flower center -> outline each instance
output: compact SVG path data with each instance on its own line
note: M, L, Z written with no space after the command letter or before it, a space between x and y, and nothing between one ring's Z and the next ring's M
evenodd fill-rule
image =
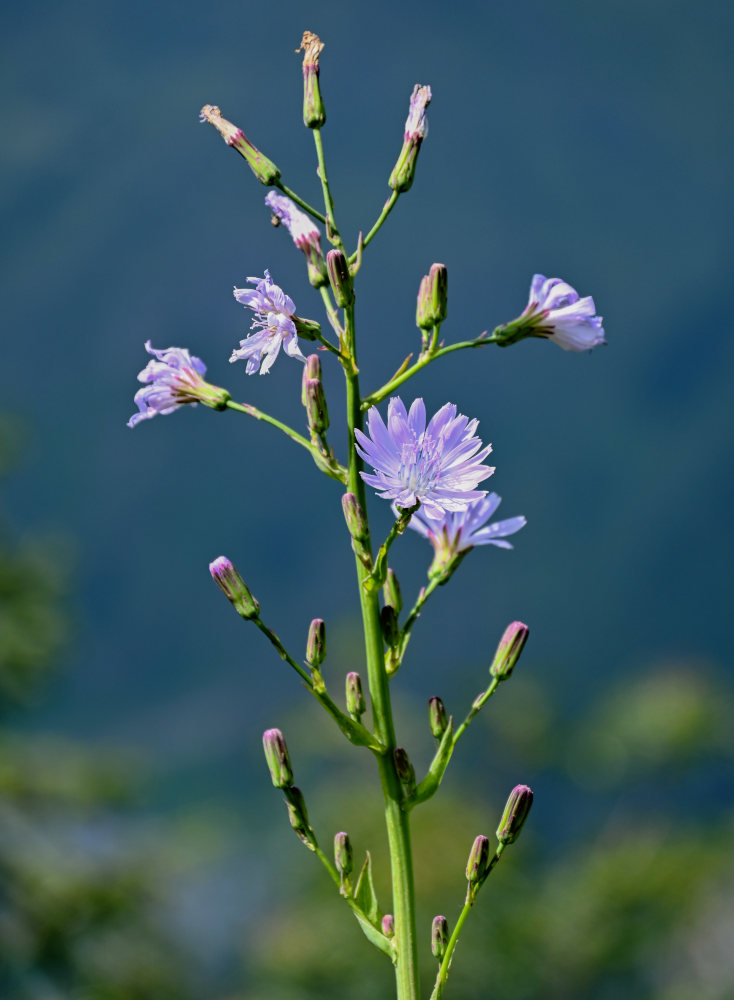
M419 440L412 442L407 442L402 445L400 466L398 472L398 477L402 485L418 496L427 494L435 485L440 476L441 470L441 455L436 440L424 441Z

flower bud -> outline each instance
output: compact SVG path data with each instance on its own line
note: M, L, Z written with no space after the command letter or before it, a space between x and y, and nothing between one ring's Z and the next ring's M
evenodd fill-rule
M303 117L304 124L311 128L320 128L326 122L326 115L319 87L319 57L324 45L316 34L309 31L305 31L299 48L296 52L304 51L303 66L304 90Z
M305 388L307 417L310 431L318 436L323 435L329 428L329 418L328 409L322 383L320 379L308 379Z
M314 833L310 826L304 798L300 789L295 786L285 789L286 799L290 825L301 841L312 851L316 844Z
M397 775L400 781L410 793L415 789L415 771L409 759L407 752L404 748L398 747L394 751L394 758Z
M424 276L420 285L417 303L416 323L419 328L427 330L444 321L447 314L447 270L444 264L435 263L431 267L428 275Z
M334 855L336 868L343 882L352 873L353 867L353 855L351 843L346 832L340 832L335 835L334 842Z
M489 841L486 836L480 835L475 838L468 860L466 870L466 877L471 887L476 886L482 879L486 871L489 859Z
M429 720L431 732L433 737L440 740L448 726L448 719L444 704L439 697L434 696L429 699Z
M496 835L501 844L509 844L514 842L519 834L531 809L533 798L533 791L527 785L518 785L512 790L506 804Z
M489 672L500 681L509 678L528 638L529 630L527 626L521 622L517 621L512 623L506 628L495 653Z
M367 521L364 512L361 507L354 494L350 493L345 493L342 498L342 505L345 518L350 535L355 539L363 542L368 539L368 530Z
M314 341L318 339L322 328L318 322L293 315L292 320L296 329L297 336L308 341Z
M273 785L277 788L284 789L293 785L293 774L288 752L282 732L277 729L269 729L263 735L263 746Z
M432 955L440 961L444 958L449 936L448 929L448 924L445 916L441 915L434 916L432 924L431 945Z
M384 642L388 647L393 648L397 646L400 638L400 630L396 613L394 608L388 604L381 609L380 616L380 623Z
M208 566L213 579L243 619L248 620L258 617L260 608L259 604L253 596L239 573L230 560L221 555Z
M396 574L392 568L388 568L386 579L383 589L385 604L393 607L398 616L402 609L402 600L400 586Z
M428 129L426 115L426 109L432 98L430 85L423 86L416 84L410 99L409 113L405 125L403 146L389 179L389 184L395 191L402 192L409 190L413 182L418 152Z
M244 132L223 117L218 106L206 105L200 110L200 122L208 121L219 131L226 144L234 148L243 156L258 180L265 185L274 185L280 177L280 172L277 167L248 140Z
M346 705L349 715L358 719L363 715L366 709L360 674L356 672L349 672L346 677Z
M351 276L347 260L342 250L330 250L326 256L327 269L336 304L341 307L346 307L352 304L354 300L354 295Z
M321 368L320 359L318 355L314 353L308 356L303 369L301 399L302 404L305 408L307 404L306 387L308 381L314 379L321 380Z
M385 914L382 919L381 925L383 934L390 939L394 937L395 931L395 925L394 916L391 914Z
M325 624L323 620L319 619L313 619L310 625L307 642L306 659L309 665L319 668L326 658L326 639Z

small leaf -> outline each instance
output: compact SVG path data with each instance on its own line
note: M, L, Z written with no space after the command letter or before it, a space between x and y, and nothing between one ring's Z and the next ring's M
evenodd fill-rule
M359 914L354 913L367 939L380 950L390 957L394 964L396 960L396 954L392 942L379 931L370 923Z
M411 807L430 798L437 791L453 751L453 720L450 716L447 727L444 732L427 774L417 787L413 795L407 804Z
M400 366L393 375L389 381L390 383L397 378L405 372L414 354L410 353L404 360Z
M382 914L379 908L373 884L370 853L366 851L366 857L360 873L354 893L354 898L357 903L370 923L377 929L381 926Z

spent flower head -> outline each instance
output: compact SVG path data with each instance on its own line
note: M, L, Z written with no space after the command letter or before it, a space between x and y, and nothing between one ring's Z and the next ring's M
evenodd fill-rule
M601 317L596 315L596 307L592 297L580 297L574 288L559 278L547 278L541 274L535 274L531 282L528 304L522 314L515 320L499 328L500 343L506 346L526 337L543 337L556 342L562 349L581 352L605 343L604 330Z
M255 314L248 337L240 342L240 348L233 351L230 361L247 360L246 374L252 374L260 370L260 374L266 374L274 363L282 346L286 354L302 361L307 361L299 349L295 319L295 304L271 279L270 274L266 269L264 278L250 277L248 281L256 285L255 289L234 288L234 296L238 302L251 309Z
M396 192L405 192L411 187L413 182L417 157L421 145L428 132L428 125L426 110L432 99L431 86L416 84L411 95L408 115L405 124L403 145L397 161L389 179L389 184Z
M227 391L206 382L203 377L207 368L199 358L191 355L187 349L172 347L161 349L152 348L150 340L145 342L145 350L154 357L138 374L138 380L146 384L133 397L140 411L133 415L127 423L127 427L133 427L142 420L150 419L159 413L168 414L185 404L203 403L211 408L222 409L230 397Z
M265 203L273 214L273 222L284 225L290 234L296 247L304 253L307 263L309 281L315 288L328 284L328 277L320 243L320 231L311 219L287 196L272 191L265 197Z
M355 429L358 454L373 467L374 473L360 473L365 482L374 487L382 498L393 500L399 508L408 508L420 501L423 510L430 518L441 519L448 511L462 511L473 501L484 497L487 493L475 489L477 484L492 474L495 468L481 464L491 451L491 445L482 448L482 442L475 434L479 422L457 413L456 405L449 403L440 408L427 425L425 405L421 398L415 399L407 413L401 398L395 397L389 401L387 426L375 406L366 414L369 435Z

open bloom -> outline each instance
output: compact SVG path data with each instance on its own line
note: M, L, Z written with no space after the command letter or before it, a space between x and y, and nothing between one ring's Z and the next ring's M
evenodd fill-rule
M138 375L138 380L146 384L135 393L134 401L140 410L128 420L127 426L133 427L142 420L149 419L158 413L169 414L184 404L201 402L213 408L223 408L230 396L227 391L211 385L203 379L207 367L199 358L191 355L188 350L176 347L161 349L152 349L151 342L147 341L144 348L154 357Z
M408 526L429 540L434 550L434 560L430 572L440 571L449 566L456 557L477 545L492 545L511 550L512 544L505 539L520 530L527 522L523 515L488 524L501 502L501 498L493 491L486 496L472 502L463 510L449 512L437 519L430 517L422 508L413 514Z
M602 317L595 315L596 309L592 296L581 298L574 288L559 278L547 278L541 274L534 274L531 284L528 305L516 323L527 328L529 334L550 338L565 350L584 351L605 343Z
M229 361L247 360L246 374L252 374L260 370L260 374L267 373L275 361L282 346L286 354L305 362L305 358L299 348L294 318L296 305L280 288L271 281L270 273L266 269L264 279L249 277L248 281L256 285L256 289L234 289L234 296L238 302L253 310L255 315L251 327L252 332L240 344L240 348L233 351Z
M287 228L295 245L306 256L309 280L315 288L328 284L328 277L320 243L320 231L309 217L297 207L295 203L287 196L270 191L264 201L273 214L273 222L278 222Z
M375 406L367 414L368 435L355 429L358 454L375 469L375 474L360 473L365 482L374 487L382 498L394 500L398 507L407 508L420 501L424 512L431 518L440 519L447 511L463 511L473 501L484 497L487 493L475 489L477 484L492 474L495 469L481 464L491 451L491 444L482 449L482 441L474 435L479 422L457 413L456 405L447 403L435 414L426 427L426 410L422 399L415 399L408 413L399 396L389 401L387 427Z

